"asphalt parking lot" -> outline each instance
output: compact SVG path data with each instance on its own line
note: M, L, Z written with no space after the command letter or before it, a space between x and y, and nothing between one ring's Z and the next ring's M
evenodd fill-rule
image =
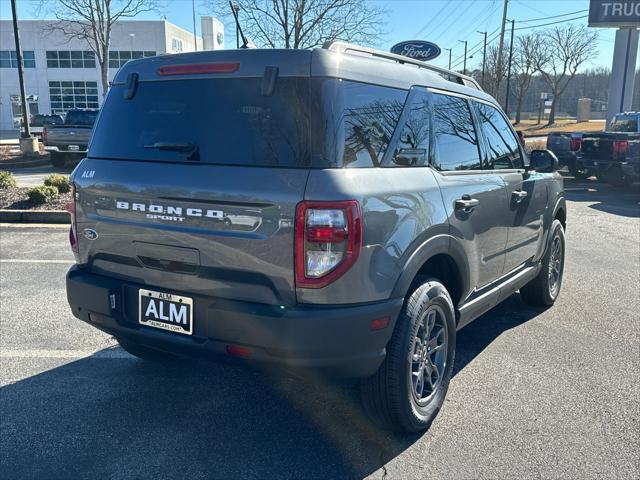
M429 431L417 436L394 436L371 424L361 413L353 386L330 384L319 378L302 380L268 371L247 369L240 366L183 360L167 365L153 365L133 358L117 347L111 338L73 318L66 303L64 276L72 261L65 227L0 226L0 469L3 478L227 478L637 478L640 477L640 188L616 189L594 182L566 183L568 203L567 262L562 294L553 309L539 310L526 307L516 295L459 332L455 372L444 408Z

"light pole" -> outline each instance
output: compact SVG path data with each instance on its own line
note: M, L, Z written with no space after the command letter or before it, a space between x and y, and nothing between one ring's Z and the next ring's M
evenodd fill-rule
M511 73L513 52L514 30L515 20L511 20L511 33L508 66L507 82L506 89L505 108L505 112L509 118L509 97L510 91Z
M236 21L236 47L238 50L240 46L239 39L239 33L238 24ZM233 3L232 8L235 13L236 17L237 17L240 10L240 6L238 4L234 4Z
M452 58L452 48L445 48L443 49L448 50L449 54L449 58L448 69L451 70Z
M29 108L26 99L24 79L23 64L22 54L20 45L17 15L16 0L11 0L11 4L13 19L14 41L15 41L16 55L18 74L23 118L24 130L21 134L21 138L31 138L31 134L29 122Z
M467 54L467 47L468 41L466 40L457 40L461 43L464 43L464 55L463 70L463 74L466 75Z
M196 19L195 4L195 0L192 0L192 7L193 27L194 47L194 51L198 52L197 51L197 44L196 23Z
M130 49L132 53L134 49L134 45L135 33L131 33L129 34L130 40ZM133 56L132 57L133 59Z
M484 36L483 57L482 68L482 72L481 83L483 88L485 88L485 80L486 60L487 38L487 32L478 31L477 33L483 34Z

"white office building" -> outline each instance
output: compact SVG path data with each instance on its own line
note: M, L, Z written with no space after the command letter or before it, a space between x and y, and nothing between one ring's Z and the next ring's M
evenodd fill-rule
M38 113L50 114L55 113L62 114L71 108L99 108L103 98L99 66L94 54L86 41L70 38L57 31L52 31L48 26L55 22L50 20L19 21L20 40L24 59L25 88L31 116ZM144 21L119 21L113 27L109 58L109 75L111 80L119 68L130 59L162 54L195 51L194 34L164 20ZM0 131L16 129L21 117L20 92L12 21L3 19L0 23ZM197 50L211 50L224 48L224 25L218 20L209 16L201 17L201 30L204 36L196 37Z

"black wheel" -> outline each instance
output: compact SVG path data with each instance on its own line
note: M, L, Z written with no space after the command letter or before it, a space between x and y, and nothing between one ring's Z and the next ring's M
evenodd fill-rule
M620 166L613 166L607 173L607 182L614 186L619 187L623 187L630 186L633 182L633 178L625 175Z
M597 169L595 175L598 181L606 183L608 182L608 177L607 173L608 173L606 169Z
M554 220L551 231L550 241L545 254L542 260L542 268L536 277L523 287L520 290L521 297L525 303L534 306L550 306L554 304L560 292L563 277L565 253L565 241L564 230L559 220Z
M50 155L50 160L52 165L58 168L60 168L64 167L67 161L67 156L64 154L57 152L51 152Z
M575 160L568 162L568 169L570 173L574 178L579 179L586 179L591 176L591 172L587 169L577 164Z
M141 345L135 341L128 339L116 338L121 347L126 351L132 355L145 360L155 362L165 362L174 360L178 358L177 356Z
M371 416L391 429L409 432L416 432L428 428L439 412L445 398L452 372L455 354L456 332L454 309L451 299L445 287L436 280L429 280L418 286L410 295L397 321L393 335L387 347L387 355L379 370L373 376L361 382L361 397L366 410Z

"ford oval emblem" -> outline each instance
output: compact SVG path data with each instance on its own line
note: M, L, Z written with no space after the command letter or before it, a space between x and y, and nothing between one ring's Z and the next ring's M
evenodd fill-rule
M88 228L83 230L83 236L89 240L94 240L98 238L98 234L95 230Z
M403 41L393 46L390 51L392 53L408 57L416 60L425 61L431 60L437 58L441 53L440 47L434 43L420 40L415 40L411 41Z

